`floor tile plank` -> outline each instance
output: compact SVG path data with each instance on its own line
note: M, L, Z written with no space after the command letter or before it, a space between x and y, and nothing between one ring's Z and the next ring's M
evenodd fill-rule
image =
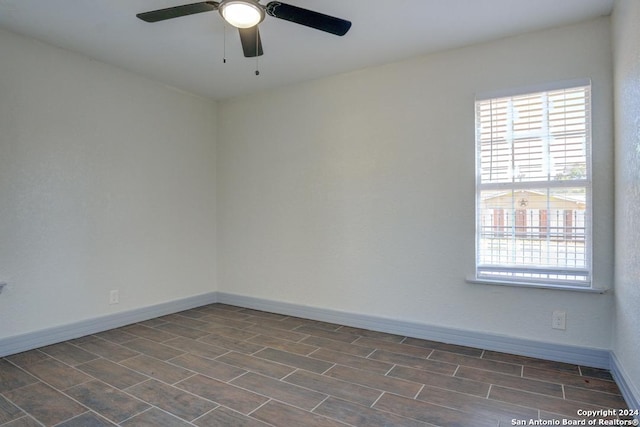
M2 426L5 427L42 427L43 424L42 424L38 422L33 418L29 416L24 416L8 423Z
M308 355L319 348L318 347L274 337L266 335L258 335L248 340L248 341L262 346L293 353L304 356Z
M314 336L310 336L302 341L302 343L336 351L361 357L366 357L374 351L375 351L375 347L370 347L352 344L334 340L327 338Z
M25 414L21 409L17 407L0 395L0 424L9 423L7 422L12 421L24 416Z
M413 397L419 392L422 387L419 383L403 379L378 374L358 369L337 365L326 372L326 375L331 377L383 391L391 392L402 396Z
M77 346L66 342L56 344L44 347L39 350L67 364L72 366L87 362L98 358L98 356L94 354L82 350Z
M257 357L235 352L230 352L216 359L218 362L222 362L245 370L250 371L274 378L280 379L293 372L295 368L276 362Z
M295 331L298 332L303 333L318 337L331 339L337 341L348 343L352 343L360 337L358 335L348 332L342 332L339 330L328 330L320 327L314 326L306 325L296 328Z
M81 405L67 396L45 384L39 382L15 390L4 393L5 397L46 426L52 426L79 415L87 411L87 408Z
M437 350L469 356L476 357L481 357L483 353L482 349L452 344L438 342L429 340L407 337L403 342L403 344L430 349Z
M28 365L33 363L37 363L51 358L50 356L36 349L37 350L32 350L15 354L7 357L5 359L16 365L24 368Z
M100 416L93 412L87 412L63 423L55 427L110 427L117 425Z
M170 361L171 363L197 373L216 379L223 381L228 381L245 373L246 370L218 361L209 359L191 354L186 354Z
M120 362L140 354L140 353L118 344L104 339L96 338L96 339L77 344L81 348L89 352L110 360L114 362ZM136 338L132 335L131 335L132 339Z
M147 377L128 368L105 359L98 359L76 366L83 372L91 376L115 387L121 389L123 389L139 383L146 380Z
M504 362L485 359L437 350L436 350L429 356L429 360L439 361L457 365L502 373L520 377L522 374L522 365L513 364Z
M333 364L338 364L355 368L362 369L381 374L386 374L395 365L389 362L369 359L324 348L321 348L311 354L312 357L329 362Z
M253 373L248 373L230 382L234 385L292 405L310 411L323 401L327 395L314 391L289 383Z
M518 405L524 405L529 407L570 417L574 417L579 409L590 410L602 409L600 406L584 403L566 400L561 398L547 396L535 393L507 388L499 386L493 386L489 395L490 400L491 399Z
M156 328L145 326L141 324L136 324L122 328L124 331L130 334L153 341L159 342L163 342L176 337L176 335L160 330Z
M94 381L76 386L68 390L68 394L81 403L97 413L114 422L118 423L127 419L150 408L149 405L101 381L94 380Z
M267 348L255 353L255 357L261 358L286 365L291 367L304 369L308 371L319 373L324 372L334 364L311 357L306 357L280 350L269 348Z
M544 360L525 356L515 355L492 351L485 351L481 357L484 359L499 361L508 363L519 364L528 367L579 374L579 367L576 365L548 360Z
M366 406L372 405L380 396L383 392L371 388L325 376L326 375L315 374L307 371L299 370L285 378L284 381L326 394Z
M138 338L124 343L122 344L133 350L161 360L167 360L178 356L185 353L185 352L154 341L142 338Z
M121 427L189 427L191 424L179 419L174 416L156 408L152 408L121 423Z
M226 329L212 329L209 335L199 338L198 341L216 346L231 351L247 354L252 354L264 348L264 346L246 341L246 340L256 335L255 333L247 334L251 336L244 338L241 336L233 336L233 332Z
M229 350L199 341L184 337L177 337L163 343L163 344L186 352L190 354L207 358L214 359L217 357L229 352Z
M24 369L39 379L60 390L64 390L75 385L91 380L91 377L76 369L54 359L48 359L40 362L27 365Z
M269 427L270 425L225 407L221 406L220 407L206 414L193 422L196 425L202 427L226 427L230 426L237 427Z
M38 379L31 375L25 372L8 361L4 359L0 359L0 393L1 393L23 387L27 385L37 383Z
M268 401L269 399L260 395L223 382L200 375L196 375L177 384L176 387L197 395L214 402L228 407L246 415L253 411Z
M418 369L449 375L453 375L458 367L456 364L434 360L431 360L419 357L396 353L385 350L378 349L368 357L371 359L383 361L408 367Z
M155 329L165 332L169 333L175 336L193 339L197 339L208 334L208 332L201 330L188 327L176 323L168 322L161 325L155 327ZM165 340L164 343L169 340Z
M181 367L144 355L141 355L134 358L128 359L122 362L121 364L135 371L170 384L172 384L187 378L193 374L193 372Z
M453 409L388 393L386 393L375 403L374 408L383 410L410 418L440 426L455 427L496 427L499 421L495 418L488 418L477 414L467 413Z
M460 366L455 375L456 377L463 378L486 383L498 385L515 389L533 392L550 396L563 397L563 393L562 386L558 384L526 378L473 368L465 366Z
M600 368L594 368L590 367L580 366L579 368L581 376L596 378L611 381L615 381L610 371Z
M366 337L360 337L354 344L380 350L385 350L394 353L407 355L426 359L431 353L433 349L429 349L417 346L400 343L391 342L384 340Z
M525 366L523 373L523 378L528 378L568 385L574 387L614 394L620 394L619 389L615 382L603 379L582 376L574 373L562 372L541 369Z
M415 381L422 384L445 389L478 396L482 397L486 397L490 388L490 384L478 381L434 373L400 366L396 366L389 372L389 376Z
M316 414L278 402L271 401L266 404L254 412L251 416L276 426L294 426L317 427L344 427L348 425L336 420L332 420L323 416Z
M460 410L472 414L476 414L490 418L496 418L510 425L511 420L516 419L530 419L537 418L538 414L537 409L527 408L517 405L491 400L485 398L434 387L425 386L416 399L438 405Z
M200 426L294 427L301 426L485 426L512 425L512 420L579 418L576 410L626 407L610 371L362 329L354 327L215 303L0 358L0 427Z
M207 400L156 380L150 380L125 390L130 394L147 403L161 409L187 421L191 421L216 408L218 405Z
M395 414L359 405L340 399L330 397L320 405L313 412L354 426L371 427L386 427L390 426L419 427L433 426L434 425L413 419L405 418Z
M619 409L626 407L626 403L621 395L606 393L569 386L564 386L565 394L565 399L570 400L600 405L605 408Z

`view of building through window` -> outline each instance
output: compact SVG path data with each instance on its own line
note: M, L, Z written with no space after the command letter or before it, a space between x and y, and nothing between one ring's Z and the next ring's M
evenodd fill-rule
M543 282L549 284L590 284L590 190L590 85L505 97L480 100L476 102L477 188L477 245L476 276L480 277L527 282Z

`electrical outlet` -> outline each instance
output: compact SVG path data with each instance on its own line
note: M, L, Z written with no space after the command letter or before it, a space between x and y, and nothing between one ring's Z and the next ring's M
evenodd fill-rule
M119 302L119 291L117 290L111 290L109 294L109 304L113 305L114 304L118 304Z
M554 310L552 316L552 328L555 329L562 330L566 330L566 311L558 310Z

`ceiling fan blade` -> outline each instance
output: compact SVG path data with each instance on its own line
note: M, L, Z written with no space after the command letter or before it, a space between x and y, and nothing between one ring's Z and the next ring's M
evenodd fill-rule
M334 17L306 9L276 1L271 1L266 6L266 13L274 17L286 20L340 36L342 36L348 32L352 24L350 21Z
M258 24L253 27L247 28L238 28L240 36L242 46L245 57L254 57L263 55L263 52L261 40L258 28Z
M152 23L169 19L205 12L217 10L218 8L219 2L213 1L207 1L203 2L177 6L163 9L140 13L136 15L141 20Z

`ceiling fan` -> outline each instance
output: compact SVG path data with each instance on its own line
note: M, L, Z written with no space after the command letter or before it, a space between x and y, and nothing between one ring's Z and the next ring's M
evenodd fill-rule
M136 16L143 21L151 23L199 13L218 10L224 20L233 26L238 28L245 58L263 55L263 50L258 28L258 24L263 21L266 15L296 23L340 36L346 34L352 25L350 21L334 17L277 1L272 1L262 6L258 0L223 0L221 1L207 1L161 9L137 14Z

